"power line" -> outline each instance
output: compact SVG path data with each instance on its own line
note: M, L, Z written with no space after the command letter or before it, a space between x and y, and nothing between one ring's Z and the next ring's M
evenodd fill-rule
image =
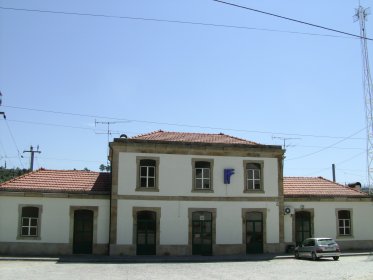
M10 120L8 119L9 122L22 123L36 125L41 125L55 127L68 128L77 129L88 130L93 132L96 134L108 134L108 131L102 130L97 130L89 127L75 126L59 124L29 121L21 120ZM292 148L324 148L327 146L322 146L304 145L298 144L296 145L291 145ZM345 150L365 150L364 148L350 147L330 147L330 149ZM123 131L116 131L110 130L109 134L112 135L116 135L123 134ZM351 138L349 139L366 140L363 138ZM125 131L128 133L135 133L137 134L141 132L137 132ZM327 136L311 136L314 137L327 137ZM285 137L279 137L284 140ZM1 146L2 142L0 140L0 148ZM344 137L336 137L343 139ZM286 144L285 146L289 147L290 146ZM117 122L110 122L113 123L119 123ZM289 140L289 137L285 139ZM278 137L272 137L275 138L280 138ZM332 137L333 136L329 136L328 137ZM104 123L107 124L107 122ZM300 138L295 138L298 139Z
M199 22L188 21L163 19L153 18L135 17L127 16L121 16L102 14L82 13L74 12L58 11L50 10L30 9L22 8L4 7L0 6L0 9L6 10L17 11L29 12L36 13L44 13L64 15L82 16L89 17L96 17L116 19L120 19L140 21L147 21L167 23L178 24L186 24L190 25L211 27L224 28L228 28L246 30L250 30L271 32L286 33L300 35L317 36L338 38L351 39L351 36L339 36L335 35L314 33L283 30L272 29L253 27L232 25L211 23Z
M275 17L290 21L295 22L306 25L329 31L335 32L337 33L346 35L361 39L364 39L373 41L373 39L350 33L331 28L311 23L291 18L271 13L255 9L240 5L232 3L219 0L211 0L213 1L227 5L243 9L248 10L259 13Z
M341 165L355 158L360 156L366 152L364 151L365 152L361 152L353 156L338 162L336 164L337 168L339 165ZM305 176L310 176L316 174L318 174L327 170L330 170L330 167L325 167L311 173L306 174ZM342 170L343 169L339 169L339 167L338 170Z
M132 119L128 119L106 116L101 116L97 115L76 113L57 111L16 106L8 106L2 106L9 108L29 111L33 111L45 113L65 115L81 117L86 117L95 119L99 119L114 120L117 122L129 123L127 122L141 123L172 126L193 128L208 129L222 131L229 131L249 133L255 133L262 134L294 136L303 137L321 138L334 139L346 139L346 137L338 136L307 134L288 133L282 132L264 131L254 130L236 129L230 128L216 127L196 125L190 124L176 123L160 122L144 120ZM354 140L365 140L365 138L354 137L350 137L347 139Z
M363 128L349 136L345 137L344 139L340 140L333 144L323 148L317 151L307 154L298 157L287 159L288 161L291 160L301 159L321 152L327 149L331 148L340 143L345 141L358 134L366 129L366 127Z
M20 163L22 167L23 169L24 167L24 166L21 160L21 156L22 157L19 150L16 142L12 132L8 123L9 122L5 120L5 122L7 127L12 140L15 146L17 151L17 155Z

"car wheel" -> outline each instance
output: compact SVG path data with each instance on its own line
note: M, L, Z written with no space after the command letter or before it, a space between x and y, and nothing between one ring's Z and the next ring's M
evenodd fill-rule
M298 259L299 259L299 252L295 252L295 258Z
M315 261L319 259L316 255L316 253L314 252L312 252L312 260Z
M335 256L332 258L336 261L339 260L339 256Z

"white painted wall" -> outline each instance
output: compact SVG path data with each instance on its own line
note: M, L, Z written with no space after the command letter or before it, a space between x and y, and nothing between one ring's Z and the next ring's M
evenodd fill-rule
M176 201L164 201L118 200L118 223L117 232L118 244L128 245L133 243L133 216L132 218L133 207L161 207L160 228L160 245L188 245L188 208L216 208L216 244L242 244L242 231L244 226L242 222L242 208L267 208L267 218L266 222L267 228L267 243L279 243L279 226L278 207L275 202L271 203L261 202L220 202Z
M373 220L371 216L373 212L373 202L290 202L292 203L285 202L285 205L288 205L300 210L303 204L305 209L314 209L314 233L315 237L329 237L337 239L337 222L336 209L352 209L352 229L353 233L352 237L344 237L340 240L371 240L373 235ZM290 214L285 216L285 242L292 242L292 222Z
M97 229L97 243L104 244L109 242L109 200L93 199L79 199L57 198L35 197L20 197L0 196L0 242L31 242L54 243L69 243L70 227L70 206L98 206ZM19 216L19 205L42 205L41 222L41 227L40 240L17 240Z
M278 170L277 159L273 158L234 157L222 156L216 156L212 157L192 155L146 154L142 153L119 153L119 167L118 194L123 195L137 195L140 193L135 191L136 187L136 176L137 172L136 161L136 156L149 157L160 157L159 168L159 192L151 194L156 195L167 195L210 196L256 196L260 197L267 196L278 196ZM192 158L206 158L214 160L213 186L214 192L208 194L192 192ZM260 160L264 161L264 189L265 193L250 193L252 194L243 193L244 189L244 177L243 160ZM223 179L223 173L225 168L231 168L235 169L235 173L231 178L231 184L225 185Z

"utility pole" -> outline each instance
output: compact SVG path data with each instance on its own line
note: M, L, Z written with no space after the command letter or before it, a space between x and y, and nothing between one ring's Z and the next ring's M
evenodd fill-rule
M3 115L3 118L6 119L6 117L5 112L0 112L0 115ZM2 103L2 94L0 91L0 107Z
M23 153L29 153L31 154L30 161L30 171L33 171L34 159L34 154L37 153L41 153L41 151L39 151L39 146L37 146L37 150L34 150L33 146L31 144L30 149L29 151L23 151Z
M360 27L361 46L362 66L363 77L362 81L363 85L365 109L367 136L366 158L367 164L367 182L369 189L369 194L371 191L371 186L373 182L373 102L372 98L373 90L373 85L370 70L368 52L368 48L366 36L366 31L365 22L367 21L367 17L369 13L369 8L364 8L360 5L355 11L354 20L359 21Z

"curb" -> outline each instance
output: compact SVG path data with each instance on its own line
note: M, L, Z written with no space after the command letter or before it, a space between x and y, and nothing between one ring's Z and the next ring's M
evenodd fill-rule
M130 264L141 263L191 263L236 262L268 261L282 259L294 259L294 255L290 254L283 255L265 254L260 254L260 255L228 256L185 256L187 257L179 256L166 256L168 257L160 256L115 256L117 257L109 256L72 256L50 257L40 257L18 256L13 257L9 256L0 256L0 261L26 261L45 262L68 263L126 263ZM341 254L341 257L348 256L373 256L373 252L347 252Z

